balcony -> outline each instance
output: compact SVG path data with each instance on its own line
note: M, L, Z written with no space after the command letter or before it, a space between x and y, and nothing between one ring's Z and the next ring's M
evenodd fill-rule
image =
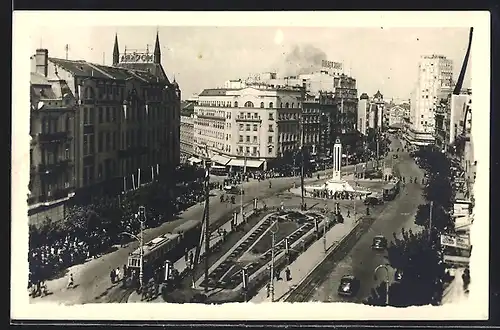
M225 121L226 118L223 116L215 116L203 114L199 114L198 113L197 118L204 119L218 120Z
M236 122L256 122L261 123L262 121L262 120L260 116L256 117L238 116L236 118Z
M61 159L63 160L59 160L54 163L46 164L39 164L38 167L38 172L41 174L52 174L57 173L66 169L73 164L71 159Z
M118 150L118 157L121 158L125 158L140 155L146 154L148 152L149 148L145 146L136 146L132 147L128 147L123 149Z
M32 196L28 198L28 205L30 205L30 208L35 208L44 205L46 206L54 203L58 203L66 199L71 198L74 194L74 187L67 188L62 188L51 192L36 196Z
M39 133L38 136L38 141L41 143L58 143L66 141L71 138L68 132L54 132L52 133Z

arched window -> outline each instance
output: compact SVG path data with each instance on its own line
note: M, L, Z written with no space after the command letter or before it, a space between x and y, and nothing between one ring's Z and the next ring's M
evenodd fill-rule
M238 107L238 103L236 100L234 103L234 107Z
M294 108L294 103L292 103L291 106L291 108Z
M273 102L270 102L269 104L269 108L273 108L273 104L274 106Z
M264 102L261 102L260 104L260 108L264 108Z
M248 101L247 101L244 106L245 107L249 108L253 108L254 106L254 104L252 102Z
M285 105L285 108L289 108L289 104L288 101Z
M70 119L68 115L65 120L65 131L68 132L70 131Z
M283 108L283 103L281 101L280 105L280 108Z

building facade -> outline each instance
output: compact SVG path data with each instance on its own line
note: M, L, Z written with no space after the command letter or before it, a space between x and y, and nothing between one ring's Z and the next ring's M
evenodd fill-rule
M367 129L369 126L369 122L370 104L369 97L366 93L362 93L358 102L357 121L357 130L360 134L365 135L367 134Z
M30 81L31 85L30 96L31 109L30 114L30 174L28 204L28 212L30 225L43 222L47 217L53 220L63 219L65 203L74 196L75 186L74 168L75 134L74 123L77 106L76 99L68 86L62 81L50 81L45 78L45 71L47 55L47 50L38 50L35 65L41 72L32 72Z
M194 138L194 110L195 102L183 102L181 111L180 124L180 144L181 162L186 162L194 153L194 146L193 142Z
M301 104L303 96L302 88L282 87L278 88L265 85L256 85L238 89L206 89L200 94L198 103L194 109L194 153L199 157L216 163L223 166L267 169L268 163L285 153L299 149L301 109Z
M48 51L38 51L32 60L34 70L45 77L49 81L62 81L75 98L74 137L74 184L80 193L97 191L113 193L132 188L132 181L138 182L138 174L141 169L143 182L150 181L153 175L152 167L164 171L173 169L180 162L180 102L181 94L178 83L169 81L161 65L161 57L159 39L157 35L154 53L132 51L120 53L116 36L113 52L113 66L100 65L80 60L70 60L48 57Z
M418 69L418 80L415 91L412 94L411 115L409 133L407 137L410 143L423 145L431 143L434 143L435 118L437 107L442 99L446 99L453 87L452 74L453 76L453 62L442 55L426 55L421 58Z
M407 110L403 107L399 105L391 105L387 110L387 122L389 127L393 127L397 126L402 127L405 121L405 117L407 113Z

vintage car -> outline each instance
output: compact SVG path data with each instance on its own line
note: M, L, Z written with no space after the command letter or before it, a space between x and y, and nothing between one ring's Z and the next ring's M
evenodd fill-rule
M371 246L373 250L384 250L387 248L387 244L388 244L387 240L384 236L380 235L378 235L373 238L372 246Z
M351 275L344 275L341 279L338 289L338 293L340 296L344 296L351 297L356 295L360 287L360 280L355 277Z

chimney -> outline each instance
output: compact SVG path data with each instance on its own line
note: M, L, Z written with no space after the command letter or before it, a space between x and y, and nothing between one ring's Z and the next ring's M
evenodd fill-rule
M36 52L35 58L36 68L36 72L43 75L45 77L47 77L48 73L48 50L46 49L37 49Z

